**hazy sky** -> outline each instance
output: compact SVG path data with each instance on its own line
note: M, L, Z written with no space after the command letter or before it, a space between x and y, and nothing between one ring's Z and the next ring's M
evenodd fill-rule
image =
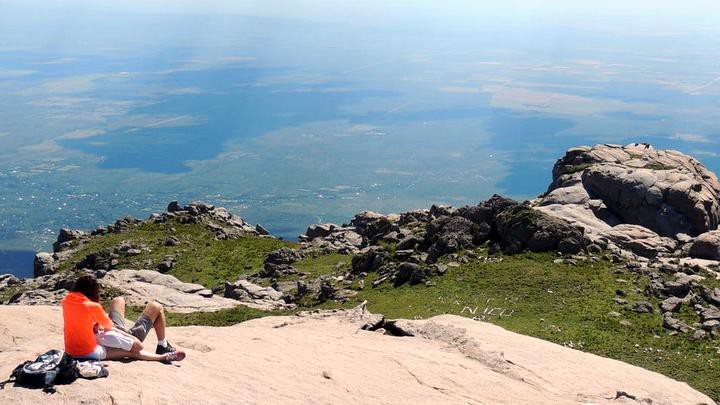
M36 16L45 12L65 11L69 18L87 13L106 11L183 13L232 13L258 16L291 17L331 21L346 20L385 22L413 19L442 20L446 19L469 23L479 18L488 20L500 17L520 20L549 18L564 20L580 19L590 21L631 18L638 23L657 21L690 28L705 24L709 27L716 25L720 16L720 2L712 0L632 0L628 1L608 0L595 2L571 0L505 0L501 1L461 0L440 1L436 0L344 0L249 0L239 1L217 0L130 0L124 1L90 0L58 0L16 1L0 0L0 4L5 10L0 16L8 14L8 8L31 8Z

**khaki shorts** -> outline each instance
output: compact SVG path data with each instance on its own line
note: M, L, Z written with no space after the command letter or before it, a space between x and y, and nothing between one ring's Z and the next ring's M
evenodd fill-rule
M124 334L117 330L113 329L108 331L102 331L95 334L97 344L103 347L109 347L121 349L127 351L131 351L134 341L133 337Z
M111 319L115 327L128 333L138 338L142 342L143 342L154 325L152 321L146 314L142 314L130 329L125 329L125 321L119 312L110 310L108 313L109 318Z

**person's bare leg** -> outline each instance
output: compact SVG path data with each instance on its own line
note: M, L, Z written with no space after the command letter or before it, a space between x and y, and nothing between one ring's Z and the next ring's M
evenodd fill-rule
M106 356L104 360L120 360L128 358L132 359L148 361L167 361L167 355L159 355L142 350L138 351L128 351L116 348L106 347Z
M157 339L160 341L165 339L165 335L166 321L164 309L162 305L156 302L151 302L147 304L147 305L143 313L150 318L153 323L153 327L157 336Z
M121 315L124 320L125 316L125 311L126 303L124 298L122 297L116 297L111 300L110 306L108 312L112 311L116 311L117 312Z

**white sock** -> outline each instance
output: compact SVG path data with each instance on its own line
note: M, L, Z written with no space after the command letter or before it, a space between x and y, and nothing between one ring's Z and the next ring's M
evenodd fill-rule
M167 340L165 339L158 341L158 345L162 346L163 347L167 347Z

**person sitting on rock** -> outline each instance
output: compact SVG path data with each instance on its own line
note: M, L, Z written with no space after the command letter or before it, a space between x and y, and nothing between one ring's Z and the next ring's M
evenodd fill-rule
M62 301L64 324L65 351L78 359L105 360L114 360L128 358L141 360L169 362L183 360L186 355L183 351L178 351L166 340L165 333L166 320L163 307L156 302L149 303L135 324L129 330L124 327L125 301L121 298L113 298L107 315L99 303L100 297L100 286L95 276L83 275L77 279L71 291ZM154 354L144 350L143 342L149 332L154 327L159 342Z

